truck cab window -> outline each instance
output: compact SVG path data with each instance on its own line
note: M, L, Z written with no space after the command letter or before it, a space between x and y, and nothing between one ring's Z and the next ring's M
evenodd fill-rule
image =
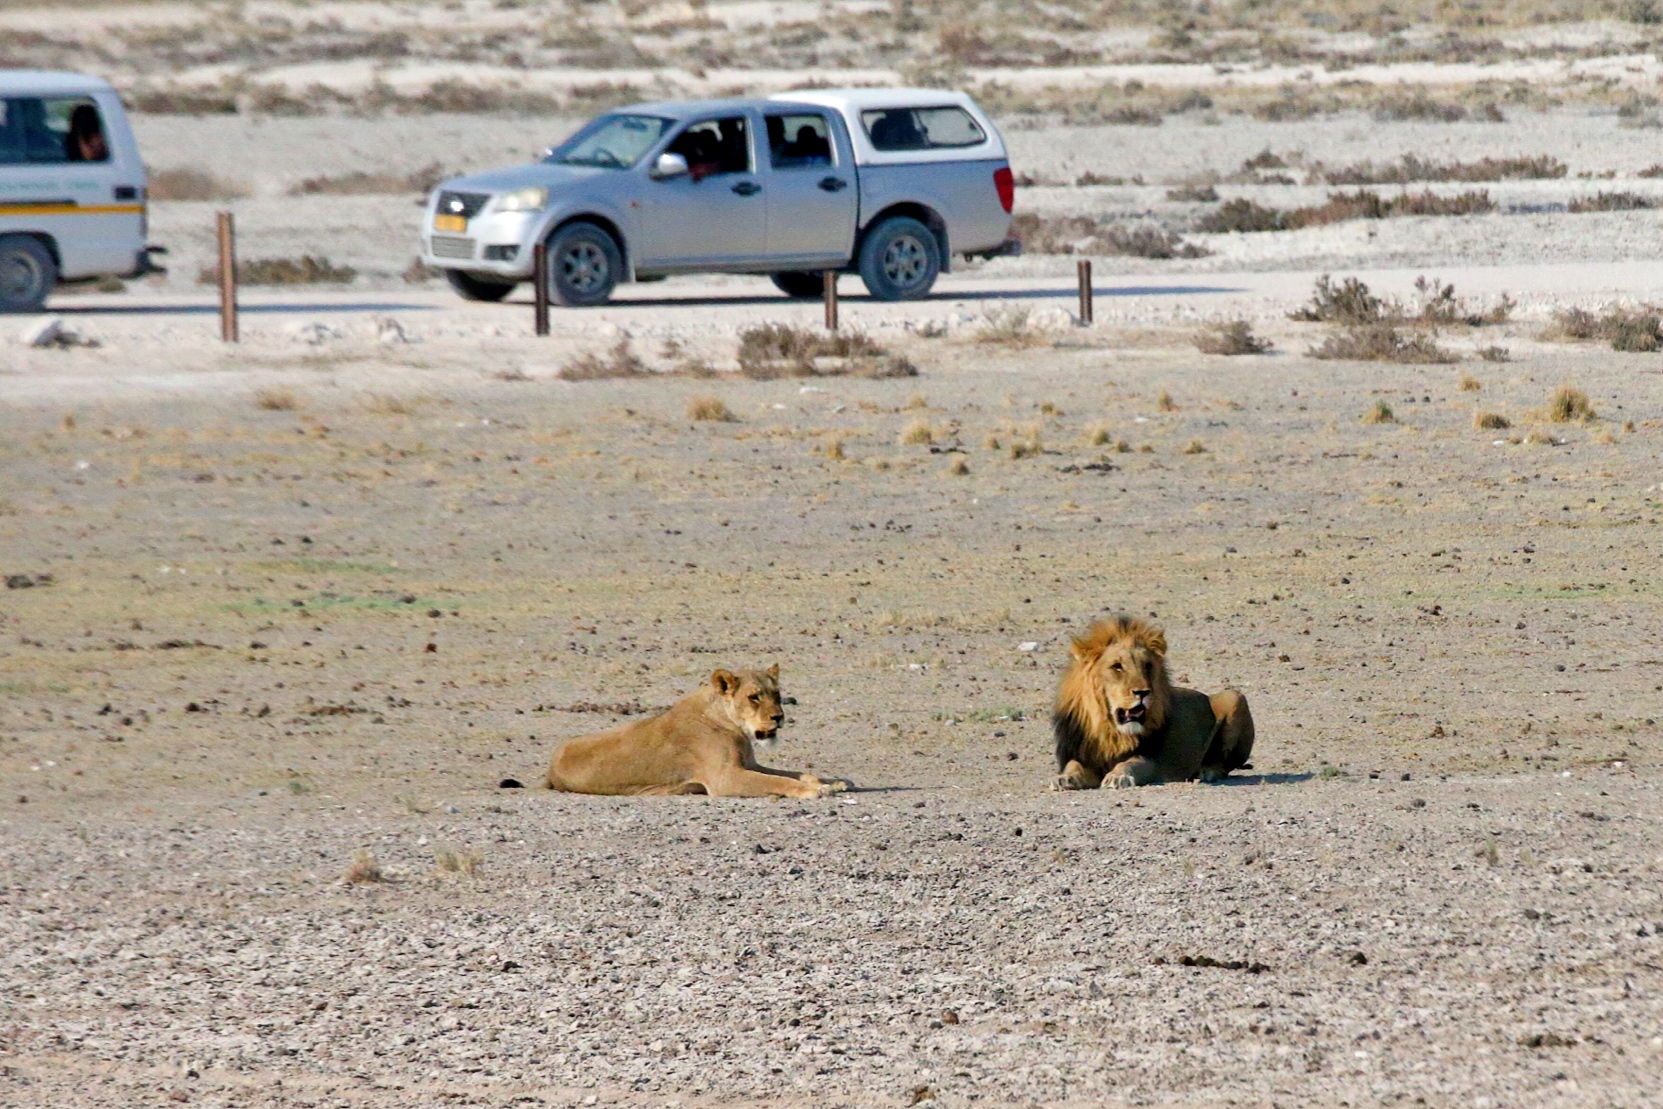
M706 177L752 171L746 120L742 115L698 122L688 127L670 143L665 152L680 154L686 159L692 179L698 181Z
M49 98L16 97L0 100L0 164L58 164L72 162L108 162L110 154L103 121L94 102L88 98Z
M833 158L829 124L824 116L816 114L768 115L765 119L772 167L776 170L833 166Z

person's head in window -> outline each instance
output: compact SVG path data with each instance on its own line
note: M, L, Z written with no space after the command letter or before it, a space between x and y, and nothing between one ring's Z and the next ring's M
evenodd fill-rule
M73 162L102 162L108 160L109 153L100 118L95 107L89 104L82 104L74 108L71 114L65 142L67 160Z

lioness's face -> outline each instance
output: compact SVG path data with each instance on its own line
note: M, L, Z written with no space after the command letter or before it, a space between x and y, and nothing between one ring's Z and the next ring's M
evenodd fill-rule
M714 671L711 680L712 687L725 703L730 716L750 739L766 744L774 740L784 717L781 706L778 680L779 670L777 664L764 671L743 671L735 673L724 670Z
M1116 727L1124 734L1135 737L1144 735L1155 674L1161 663L1161 656L1140 641L1119 641L1107 645L1094 665L1095 676Z

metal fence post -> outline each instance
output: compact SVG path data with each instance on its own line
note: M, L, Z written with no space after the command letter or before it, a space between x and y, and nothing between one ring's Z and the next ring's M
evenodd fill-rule
M217 238L218 242L220 310L222 341L233 343L240 342L238 315L236 258L233 215L228 210L217 213Z
M534 320L535 334L539 337L545 337L550 334L548 269L546 244L539 242L533 247L533 264Z
M1092 263L1088 258L1077 261L1078 296L1079 302L1079 323L1083 326L1091 326L1094 322L1094 308L1092 278Z
M827 269L823 274L824 320L827 331L837 331L839 327L839 311L836 281L838 276L836 271Z

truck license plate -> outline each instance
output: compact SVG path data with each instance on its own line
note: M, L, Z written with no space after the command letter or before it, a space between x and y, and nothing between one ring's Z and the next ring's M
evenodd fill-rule
M467 219L459 215L440 214L434 217L433 226L434 230L444 232L452 232L465 233L467 228Z

